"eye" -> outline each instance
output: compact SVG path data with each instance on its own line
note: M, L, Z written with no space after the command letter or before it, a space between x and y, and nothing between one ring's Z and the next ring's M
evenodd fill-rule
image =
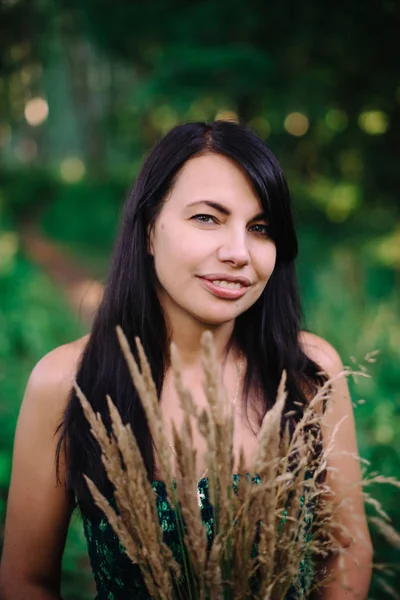
M257 228L259 229L255 232L263 236L268 236L269 234L269 230L267 225L261 224L257 224L251 227L253 228Z
M213 223L216 223L217 219L214 216L206 214L199 214L194 216L190 218L201 223L207 224L211 224L209 220L211 219Z

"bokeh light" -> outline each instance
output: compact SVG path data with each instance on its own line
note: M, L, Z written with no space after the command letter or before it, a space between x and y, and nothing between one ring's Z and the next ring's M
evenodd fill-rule
M171 106L167 105L161 105L154 110L151 115L151 121L154 127L158 130L164 134L166 133L178 123L178 116L175 110Z
M231 121L238 122L239 122L239 118L237 113L233 110L227 109L222 109L217 112L215 116L215 120Z
M365 132L370 135L377 135L384 134L387 130L389 126L389 117L385 112L377 110L372 111L365 111L360 114L358 120L359 127Z
M326 213L329 219L334 222L343 222L360 206L361 200L359 190L356 185L346 183L342 183L333 187L329 200L326 206Z
M295 136L302 136L308 131L309 127L309 120L307 116L302 113L294 112L286 116L284 123L284 127L289 134Z
M348 117L345 111L338 109L331 109L326 113L325 118L325 122L328 128L332 131L337 132L341 132L347 127L348 123Z
M374 260L386 267L400 269L400 225L394 231L389 233L386 235L371 241L368 246L369 251Z
M61 176L65 182L70 183L75 183L81 180L85 174L86 168L84 162L78 157L68 157L63 160L60 165L60 170Z
M201 121L205 121L212 120L215 114L218 103L214 97L210 96L202 96L193 102L189 108L186 115L187 120Z
M24 112L25 118L29 125L34 126L38 126L42 124L47 118L49 113L49 109L47 101L44 98L38 97L30 99L26 104Z
M392 442L394 438L394 431L393 427L389 424L382 424L377 427L375 431L375 440L380 444L388 444Z
M0 233L0 274L5 274L12 271L14 264L14 260L16 256L19 246L18 237L16 233L11 231L4 231Z
M250 127L255 130L260 137L265 138L269 136L271 132L271 126L268 120L265 117L259 116L252 119L249 123Z

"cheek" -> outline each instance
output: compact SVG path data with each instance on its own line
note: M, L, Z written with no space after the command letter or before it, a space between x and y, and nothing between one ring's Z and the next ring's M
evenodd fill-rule
M160 283L165 287L174 287L180 283L184 283L192 265L196 265L196 244L193 243L193 239L188 239L187 235L180 231L171 227L162 228L162 224L154 240L154 261L157 277Z
M179 268L179 265L189 267L197 267L204 256L205 252L209 251L209 247L210 243L204 234L196 237L196 232L186 226L182 226L182 223L176 222L170 219L167 226L165 223L161 223L157 232L154 248L157 261L160 265L165 264L168 260L170 269Z
M258 276L259 280L267 282L271 275L274 269L276 261L276 249L275 245L271 242L266 249L262 252L258 252L254 258L253 264Z
M154 252L156 263L161 264L167 261L171 261L177 253L177 240L178 236L171 222L168 226L163 222L161 222L155 232L154 241Z

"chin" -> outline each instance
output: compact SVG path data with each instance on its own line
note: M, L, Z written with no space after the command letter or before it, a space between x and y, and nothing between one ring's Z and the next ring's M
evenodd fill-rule
M233 321L245 311L229 311L224 310L217 313L216 312L202 313L197 314L193 316L198 320L207 325L214 326L224 325L225 324Z

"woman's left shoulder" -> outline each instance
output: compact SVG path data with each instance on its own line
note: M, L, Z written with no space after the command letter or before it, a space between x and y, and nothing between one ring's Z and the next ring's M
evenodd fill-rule
M325 339L317 335L307 331L301 331L299 335L299 343L304 353L313 361L326 373L331 377L334 376L343 371L343 364L340 356L336 349Z

